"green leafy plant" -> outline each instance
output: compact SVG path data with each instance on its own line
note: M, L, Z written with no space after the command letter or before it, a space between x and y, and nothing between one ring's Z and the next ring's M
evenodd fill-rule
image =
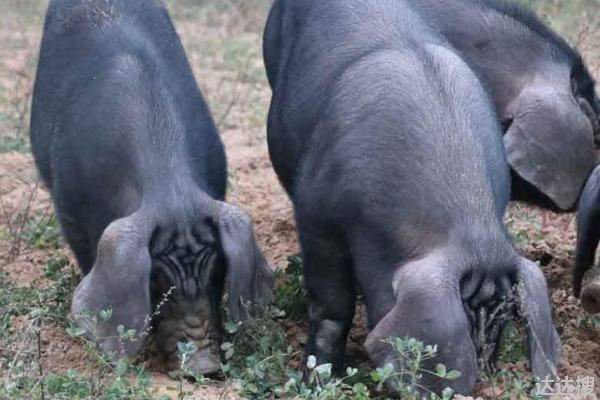
M255 320L242 323L228 323L224 326L231 336L229 341L224 342L221 348L224 352L227 363L222 366L224 374L239 385L242 396L253 399L270 399L274 397L315 400L370 400L381 399L385 390L385 384L392 383L403 399L413 400L430 399L452 399L452 392L448 389L439 397L432 393L423 396L424 389L419 383L425 373L431 374L449 381L456 379L461 375L458 371L448 371L444 365L438 364L435 371L426 371L423 367L424 363L435 358L437 354L437 346L427 346L415 339L407 338L391 338L385 341L390 344L397 357L401 369L397 369L391 364L366 373L357 369L349 367L343 377L332 376L332 364L317 365L315 356L308 357L304 374L288 367L288 363L295 354L286 344L285 335L276 320L283 315L279 309L272 308L263 316Z
M11 243L10 254L13 258L19 255L24 251L33 248L43 250L56 250L64 247L64 242L62 236L61 230L54 215L50 210L42 211L32 211L31 207L36 197L38 187L37 183L31 190L24 209L18 213L13 222L8 225L8 233Z
M527 357L527 348L524 340L525 334L523 327L515 321L511 321L505 327L500 340L498 361L506 363L514 363L525 360Z
M143 400L153 398L150 388L150 376L143 366L136 366L128 359L122 359L112 366L101 354L97 353L97 349L88 348L89 355L98 361L97 367L103 369L110 368L110 374L102 375L96 375L98 379L94 379L94 375L81 373L73 369L69 369L66 373L60 374L51 373L46 376L45 381L46 393L56 398L67 398L82 399L97 398L103 400L119 400L125 398L133 398Z
M23 232L22 230L23 239L34 247L40 249L58 249L64 246L61 230L55 217L52 213L44 212L34 212L30 217L25 217L25 224Z
M57 256L49 259L44 269L43 279L37 279L29 287L13 286L0 271L0 339L11 339L7 336L11 319L15 317L31 315L32 310L41 315L45 322L57 325L65 325L70 303L71 294L75 284L74 271L67 257Z
M278 283L275 289L274 298L274 302L279 309L283 310L288 318L294 320L301 320L306 318L308 306L306 294L304 287L303 267L302 260L298 255L288 257L288 263L285 269L276 271L276 280Z
M579 326L583 328L595 330L600 330L600 316L596 315L585 315L580 318L580 319L578 323Z
M10 152L18 152L25 153L30 150L28 140L23 137L0 136L0 154Z
M224 342L221 347L224 353L226 361L222 368L225 375L239 384L241 394L257 400L271 398L278 386L287 380L287 364L293 352L287 344L285 335L277 320L283 316L282 312L276 308L269 308L261 317L242 323L228 322L224 327L230 336L229 341Z
M423 364L436 358L437 354L437 345L426 345L422 342L413 338L390 338L384 341L390 345L396 354L396 366L389 364L375 370L372 374L373 381L377 383L379 390L384 383L390 383L400 394L400 398L417 399L421 398L419 393L423 391L427 392L426 388L419 384L424 374L432 375L450 381L457 379L461 376L461 372L454 370L448 371L444 364L437 364L434 372L423 368ZM443 391L442 399L452 399L453 393L449 388ZM428 398L434 399L439 398L431 392Z
M347 368L345 376L338 378L332 377L332 364L327 364L317 365L315 356L308 356L306 368L308 375L307 379L303 379L302 375L291 376L283 387L279 392L298 398L310 400L371 400L372 398L368 386L364 383L359 382L352 384L352 378L358 374L358 369Z
M453 396L453 392L449 389L444 390L441 397L433 393L424 395L427 391L419 383L425 372L450 381L460 377L459 371L448 371L443 364L438 364L435 371L427 371L423 369L423 362L434 359L437 354L436 346L427 346L414 338L390 338L384 342L391 345L402 368L398 369L391 363L376 369L366 376L361 376L359 380L354 378L360 376L358 369L347 367L345 377L332 377L332 364L317 365L315 356L308 356L306 368L308 375L305 379L301 376L291 374L287 382L278 392L297 398L309 400L372 400L381 398L385 383L393 386L398 393L393 396L409 400L435 399L450 400Z
M510 232L515 241L518 245L523 246L528 245L532 240L530 233L526 228L521 227L519 223L516 222L521 220L514 217L511 212L506 218L505 222L507 230ZM526 220L532 223L531 217L526 216Z
M209 381L201 374L197 372L189 370L186 365L191 356L198 351L198 347L192 342L177 342L178 355L181 361L179 370L170 372L170 376L179 381L178 392L178 399L182 400L186 398L186 396L193 395L193 390L199 386L204 384ZM188 379L193 380L194 384L190 389L186 389L186 384Z
M71 395L70 391L74 391L85 396L79 398L98 398L104 400L115 400L130 397L143 400L152 398L150 387L150 376L143 365L136 365L131 359L124 357L114 361L112 357L102 352L97 343L98 338L95 334L75 324L72 324L65 329L68 335L83 341L85 351L87 355L89 373L85 374L75 371L69 371L65 374L52 376L53 381L48 383L48 390L53 387L60 391L53 394ZM135 330L127 330L122 326L118 326L114 336L123 342L139 339ZM112 317L112 310L108 309L98 313L101 319L107 321ZM92 317L93 322L86 328L93 328L96 324L96 317ZM85 337L86 333L91 336L91 340Z

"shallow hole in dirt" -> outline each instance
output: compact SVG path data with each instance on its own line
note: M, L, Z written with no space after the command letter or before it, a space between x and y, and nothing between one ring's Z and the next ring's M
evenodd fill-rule
M545 253L541 255L537 260L542 267L544 267L548 265L552 262L554 258L551 254Z

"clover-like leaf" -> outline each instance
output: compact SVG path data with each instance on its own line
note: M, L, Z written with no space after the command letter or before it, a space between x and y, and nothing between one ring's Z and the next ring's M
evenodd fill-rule
M109 321L112 317L112 310L111 308L107 308L109 309L101 310L99 314L101 319L104 321Z
M437 364L436 368L436 372L437 376L442 377L446 377L447 373L447 370L445 365L443 364Z
M460 371L455 370L451 370L445 375L446 379L453 380L457 379L462 375Z
M380 367L375 370L376 371L371 372L371 377L374 382L378 383L382 383L388 379L394 372L394 368L393 364L389 363L387 363L384 367Z
M296 386L297 382L296 379L292 378L291 378L285 383L284 388L286 392L290 392L291 389Z
M233 346L234 345L230 342L223 342L221 345L221 350L226 351L232 348Z
M240 322L231 321L227 321L224 325L225 330L230 334L233 334L237 332L238 331L241 324Z
M325 379L325 380L330 378L332 373L332 364L330 363L325 363L327 364L322 364L315 367L315 371L321 379Z
M137 333L135 329L131 329L122 333L120 337L125 340L126 339L135 340L136 336L136 332Z
M198 349L195 343L191 342L177 342L177 346L178 352L183 354L188 355L195 353Z
M83 336L86 332L87 331L83 328L75 325L71 326L66 328L66 332L69 336L74 337L79 337Z
M361 395L365 396L369 394L367 386L363 383L357 383L353 385L352 389L353 393L357 395Z
M445 388L442 393L442 400L451 400L454 396L454 391L450 388Z

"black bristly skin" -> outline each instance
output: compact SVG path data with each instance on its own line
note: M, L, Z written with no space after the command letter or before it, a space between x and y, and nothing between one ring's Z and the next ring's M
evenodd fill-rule
M498 116L504 127L504 140L513 174L512 198L526 201L556 211L573 211L586 180L596 162L595 148L600 142L600 106L595 91L595 84L580 54L561 37L553 31L532 12L513 2L502 0L409 0L410 4L461 53L463 58L479 76L492 97Z
M256 243L250 218L240 208L224 202L227 176L225 152L212 117L195 80L183 48L162 0L51 0L46 17L32 104L31 143L37 167L52 195L57 215L66 238L85 276L73 295L72 312L76 320L86 319L108 308L112 309L112 319L98 323L95 339L106 352L135 357L144 345L144 331L154 325L158 347L165 355L168 368L181 367L176 352L176 342L194 341L199 348L186 367L190 370L206 374L220 370L219 345L221 326L220 306L226 277L231 316L237 320L246 318L249 311L240 306L242 302L261 303L270 297L271 273ZM119 324L139 332L139 341L120 343L115 337ZM147 321L153 315L160 317L155 321Z
M600 166L594 169L587 182L580 199L577 220L577 240L575 261L573 271L573 289L576 297L581 298L584 308L592 314L600 312L600 277L588 277L589 282L583 282L587 272L594 266L596 252L600 238Z
M476 340L478 315L483 309L483 338L497 342L504 324L502 316L491 317L502 299L509 297L515 284L522 288L516 299L528 328L531 366L538 377L554 374L561 343L553 326L545 278L537 266L517 254L502 223L510 194L510 176L497 115L485 89L457 51L402 0L276 0L271 10L264 35L264 56L268 79L273 93L267 128L270 155L277 174L293 202L304 263L305 282L309 300L310 335L305 354L317 356L317 363L332 363L336 373L343 371L346 341L354 310L356 287L362 294L367 310L370 333L365 344L370 357L379 367L399 359L383 341L390 336L413 337L439 347L439 357L422 368L434 370L437 362L462 372L461 378L450 382L425 375L421 385L438 393L448 386L463 394L471 393L478 374L477 357L484 345ZM485 358L494 358L495 348Z

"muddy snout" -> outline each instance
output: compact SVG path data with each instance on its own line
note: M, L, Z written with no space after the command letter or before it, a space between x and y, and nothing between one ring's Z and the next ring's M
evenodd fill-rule
M169 310L165 310L165 316L159 323L155 331L154 344L161 366L168 371L183 370L208 375L219 372L221 368L220 347L221 336L219 326L212 322L209 313L207 304L201 303L195 305L187 304L177 305ZM182 354L178 348L178 343L194 343L198 350L193 353L186 355L186 360L183 366Z
M600 276L597 276L583 288L581 295L581 302L583 307L588 313L595 314L600 313Z

